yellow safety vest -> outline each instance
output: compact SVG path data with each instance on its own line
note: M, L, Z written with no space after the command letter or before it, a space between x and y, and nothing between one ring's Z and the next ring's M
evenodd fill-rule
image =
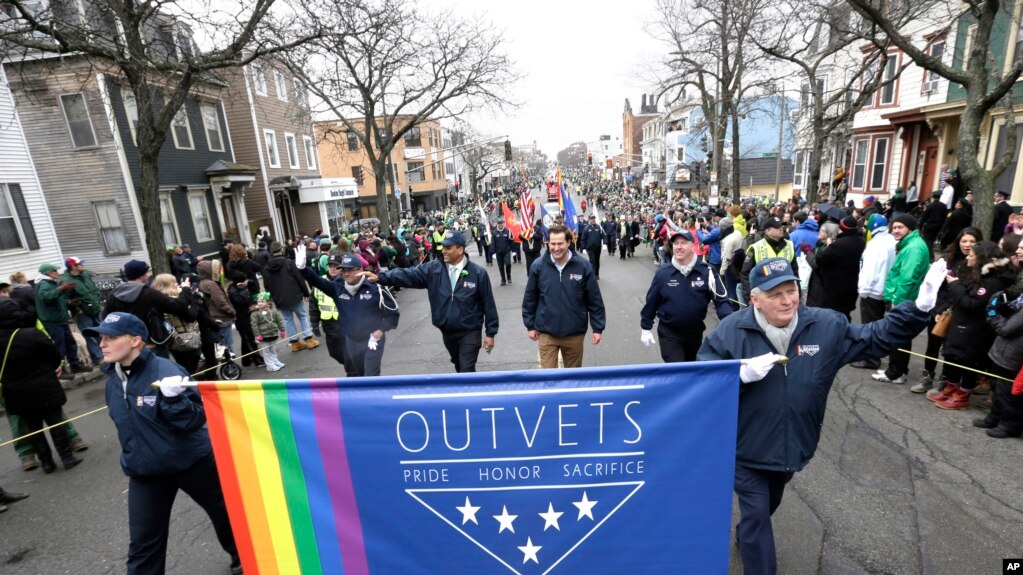
M443 250L442 241L444 240L445 234L441 232L437 232L435 231L432 236L434 249L439 252Z
M759 262L769 258L780 257L790 262L795 256L794 247L792 241L786 239L784 247L780 251L776 252L772 246L768 242L765 237L751 245L749 249L753 254L754 258L754 262Z
M317 302L321 321L337 320L339 317L339 312L334 300L323 292L314 288L313 290L313 294Z

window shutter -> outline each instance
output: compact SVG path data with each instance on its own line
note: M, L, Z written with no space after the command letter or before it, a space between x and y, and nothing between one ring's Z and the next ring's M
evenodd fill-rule
M30 250L36 250L40 249L37 237L35 233L34 228L20 185L16 183L10 183L8 186L15 208L18 217L20 221L23 232Z

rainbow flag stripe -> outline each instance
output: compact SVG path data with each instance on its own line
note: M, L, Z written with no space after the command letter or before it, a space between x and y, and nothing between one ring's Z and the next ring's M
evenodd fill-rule
M335 379L281 381L200 383L219 474L242 563L247 574L361 574L369 572L359 517L344 440L340 402ZM289 393L289 388L305 388L303 393Z

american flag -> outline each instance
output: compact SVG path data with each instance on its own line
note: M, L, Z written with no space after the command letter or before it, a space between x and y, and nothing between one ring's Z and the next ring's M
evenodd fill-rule
M528 186L524 185L520 189L520 201L519 206L521 214L522 232L522 237L527 238L531 237L533 233L535 206L534 198L531 191Z

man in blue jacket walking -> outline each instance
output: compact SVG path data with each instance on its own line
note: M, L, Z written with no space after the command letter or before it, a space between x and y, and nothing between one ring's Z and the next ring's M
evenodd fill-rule
M563 358L565 367L582 367L584 337L589 326L593 330L592 345L599 345L606 322L605 310L595 273L589 263L577 254L569 250L570 233L567 227L555 225L548 232L548 255L540 258L531 267L522 303L522 317L530 339L539 342L540 368L557 368L559 352Z
M129 479L128 500L130 542L127 561L127 574L132 575L164 574L171 512L178 489L187 493L210 517L219 543L231 558L231 572L239 575L242 571L213 455L202 401L195 387L184 387L189 377L185 370L175 362L158 356L145 346L149 331L139 318L127 312L110 312L100 325L83 330L83 335L99 337L105 365L101 368L107 376L106 399L109 414L115 425L122 450L120 461L122 469Z
M457 372L474 372L480 349L485 346L488 351L492 349L499 325L497 310L489 277L482 267L470 261L465 254L466 238L460 230L449 230L442 241L443 260L434 260L414 268L392 269L377 275L370 272L362 272L366 278L381 285L428 290L433 325L441 330L443 341ZM481 334L485 325L485 337Z
M736 533L745 575L775 574L777 569L771 516L780 504L786 483L811 460L819 441L829 390L839 369L850 362L887 355L896 344L910 340L925 328L945 274L943 261L931 268L915 302L908 301L891 309L885 318L869 324L853 324L838 311L800 306L799 281L787 258L770 258L757 262L750 273L751 305L723 320L706 339L696 358L701 361L742 360L739 374L742 384L740 389L734 488L739 502L741 516Z

